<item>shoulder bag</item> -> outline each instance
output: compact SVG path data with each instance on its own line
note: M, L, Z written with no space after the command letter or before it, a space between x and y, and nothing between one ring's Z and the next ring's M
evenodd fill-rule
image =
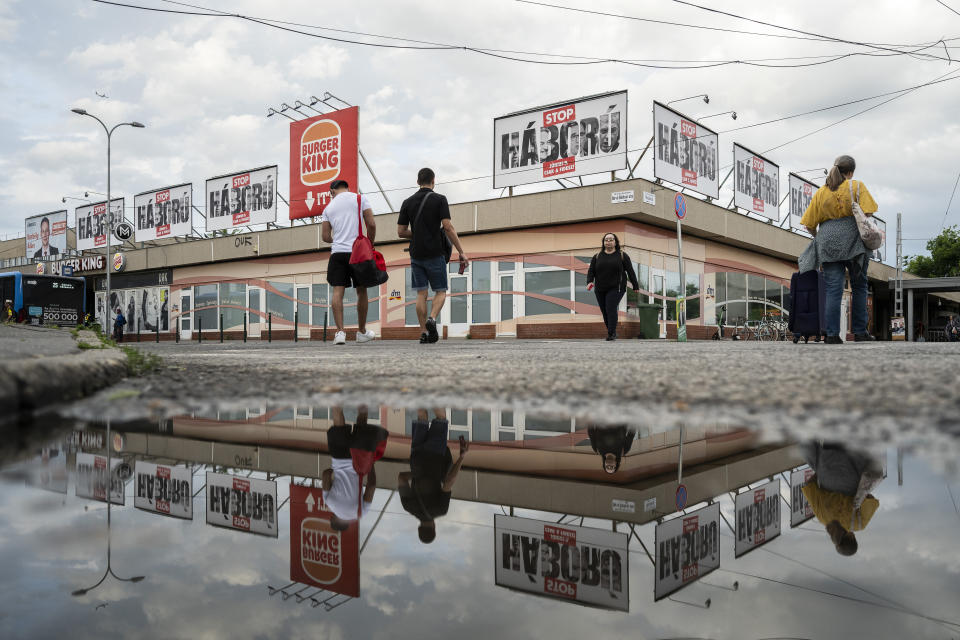
M361 196L357 193L358 219L358 235L353 244L349 262L352 278L356 286L368 287L377 286L386 282L388 278L385 261L381 253L375 250L369 237L363 235L363 221L361 211Z
M862 242L867 249L871 251L878 249L883 242L883 235L878 226L864 214L858 202L860 186L858 181L856 196L853 190L852 181L847 180L850 191L853 215L856 221Z

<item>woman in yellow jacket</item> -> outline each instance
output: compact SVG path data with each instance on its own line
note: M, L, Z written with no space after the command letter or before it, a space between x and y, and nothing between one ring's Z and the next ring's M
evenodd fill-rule
M837 158L827 177L825 185L816 192L800 222L815 237L798 261L801 273L822 268L826 292L825 316L827 337L826 344L843 344L840 335L840 315L845 276L845 272L849 271L852 293L852 330L855 341L871 341L875 339L867 332L867 269L870 253L863 244L852 210L852 203L855 199L868 217L878 210L878 206L865 186L852 178L857 164L852 157L844 155Z

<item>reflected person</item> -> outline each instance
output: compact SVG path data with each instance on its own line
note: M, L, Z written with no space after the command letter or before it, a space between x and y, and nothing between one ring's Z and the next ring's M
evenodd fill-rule
M589 425L587 431L591 446L596 453L602 457L602 467L607 474L615 474L619 469L622 458L631 448L634 440L634 433L628 429L626 425Z
M459 439L459 457L454 463L447 442L449 424L443 409L434 409L435 418L428 424L428 414L425 408L418 411L418 419L413 421L410 458L410 472L401 472L398 476L398 491L403 508L420 521L418 532L420 541L426 544L431 543L436 537L435 518L447 514L453 485L470 446L462 435Z
M803 456L816 474L801 489L818 520L823 524L838 553L845 556L854 555L858 549L858 542L854 532L864 530L879 507L879 502L870 492L882 479L882 469L880 461L875 457L863 452L854 451L838 443L811 442L803 446Z
M378 425L368 424L368 409L364 405L359 408L355 425L346 424L343 408L335 405L331 410L333 424L327 431L328 450L331 456L331 467L321 473L321 483L323 499L331 513L330 524L334 530L343 531L368 511L376 490L376 474L374 464L384 453L388 436L387 430ZM361 489L365 477L366 483L361 495Z

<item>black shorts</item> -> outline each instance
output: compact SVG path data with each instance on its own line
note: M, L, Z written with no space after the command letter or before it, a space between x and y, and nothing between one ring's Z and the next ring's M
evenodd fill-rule
M328 263L326 279L331 286L355 287L352 276L352 270L349 263L351 253L347 252L331 253Z

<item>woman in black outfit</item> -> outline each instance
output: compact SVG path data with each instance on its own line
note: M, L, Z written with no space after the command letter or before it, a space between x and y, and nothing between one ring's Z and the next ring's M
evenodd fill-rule
M601 251L592 258L587 275L587 290L594 290L608 332L607 341L616 340L616 329L619 303L625 292L628 277L635 293L639 291L639 284L630 259L621 249L618 237L613 232L603 235Z

